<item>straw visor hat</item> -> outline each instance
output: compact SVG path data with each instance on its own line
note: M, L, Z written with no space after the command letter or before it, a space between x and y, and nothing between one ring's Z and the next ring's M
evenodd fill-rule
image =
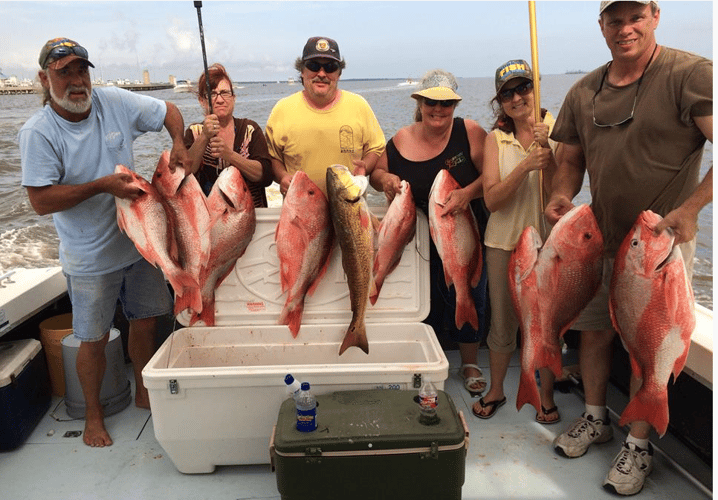
M420 97L437 100L456 100L458 101L462 99L455 91L458 87L455 79L452 74L442 70L432 70L424 76L420 84L420 89L410 95L412 98L417 99Z

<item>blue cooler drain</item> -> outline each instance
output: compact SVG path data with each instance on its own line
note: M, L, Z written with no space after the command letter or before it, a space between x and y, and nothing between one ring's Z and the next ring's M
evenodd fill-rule
M105 349L107 363L100 393L100 401L102 405L105 417L119 412L128 406L131 401L131 386L127 376L121 339L119 330L112 328L110 332L109 339ZM67 414L73 418L85 418L85 403L76 368L76 360L81 341L73 335L68 335L62 341L62 349L65 378L65 402Z

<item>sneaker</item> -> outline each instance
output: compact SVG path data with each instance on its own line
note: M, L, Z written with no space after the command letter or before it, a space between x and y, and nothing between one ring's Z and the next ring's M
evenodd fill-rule
M603 485L605 490L622 495L632 495L638 493L643 488L645 480L652 470L652 462L653 448L650 442L646 451L633 444L624 442L621 450L614 460L612 467L608 473Z
M593 443L605 443L613 437L613 432L609 418L605 421L598 419L594 421L593 417L584 413L581 417L574 422L565 432L561 434L554 440L553 445L556 452L560 455L570 458L574 458L579 457L585 454L589 446Z

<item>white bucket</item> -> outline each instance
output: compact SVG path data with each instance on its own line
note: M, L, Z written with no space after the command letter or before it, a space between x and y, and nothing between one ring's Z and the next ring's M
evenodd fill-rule
M105 349L105 354L107 362L106 368L100 391L100 399L105 417L116 413L127 407L131 401L131 387L127 376L121 339L119 330L112 328L110 332L109 339ZM83 418L85 414L85 402L76 368L77 356L81 341L73 335L69 335L62 340L62 348L65 377L65 401L67 414L73 418Z

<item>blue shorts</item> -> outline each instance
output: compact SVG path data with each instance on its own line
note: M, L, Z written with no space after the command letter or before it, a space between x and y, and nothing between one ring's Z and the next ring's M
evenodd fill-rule
M129 266L108 274L97 276L71 276L66 274L68 292L72 305L74 336L83 342L94 342L101 340L111 330L118 298L122 305L124 313L128 320L142 319L169 314L173 308L173 301L162 272L150 264L144 258Z

